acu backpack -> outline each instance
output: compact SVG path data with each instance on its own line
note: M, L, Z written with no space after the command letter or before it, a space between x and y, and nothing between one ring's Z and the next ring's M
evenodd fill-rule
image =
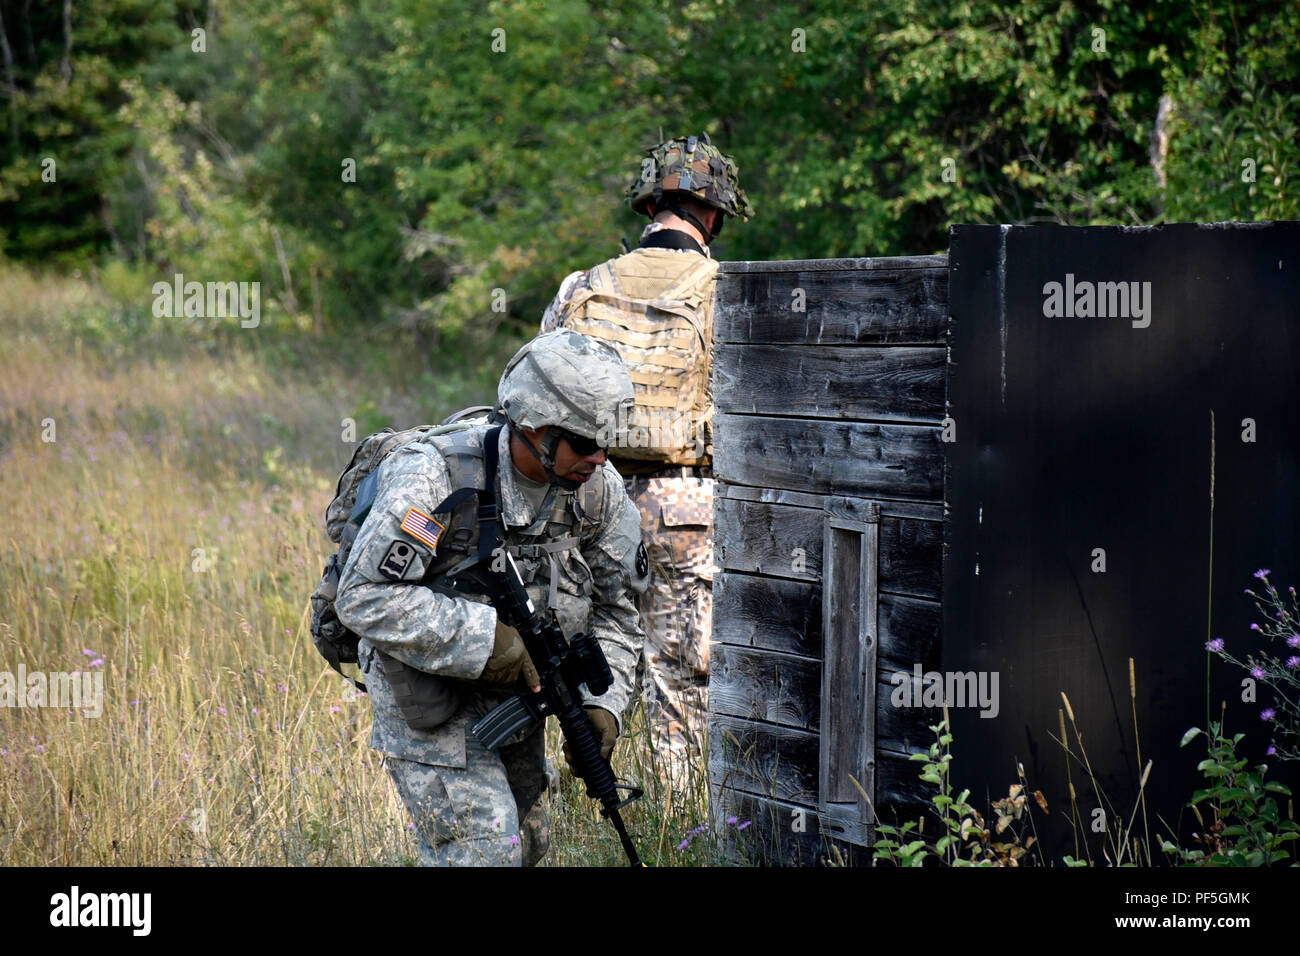
M712 404L710 390L713 290L719 263L714 259L658 248L642 247L593 267L588 274L589 288L577 292L561 311L561 325L614 347L628 366L634 390L634 405L629 421L620 421L609 453L620 458L681 465L707 464L710 457Z
M335 496L325 512L327 536L340 547L328 560L319 583L311 596L311 634L316 649L334 669L349 679L361 691L365 687L356 677L344 670L344 665L351 665L354 672L358 663L358 636L344 626L337 616L334 605L341 575L355 540L375 498L379 466L397 449L429 434L438 435L461 431L494 419L490 406L474 406L451 415L438 426L426 425L398 431L388 427L363 439L338 479Z

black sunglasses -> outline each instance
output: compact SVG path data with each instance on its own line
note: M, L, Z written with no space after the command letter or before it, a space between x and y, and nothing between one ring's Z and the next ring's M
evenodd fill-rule
M566 441L575 453L583 457L594 454L598 451L608 450L595 439L577 435L557 426L553 426L558 436Z

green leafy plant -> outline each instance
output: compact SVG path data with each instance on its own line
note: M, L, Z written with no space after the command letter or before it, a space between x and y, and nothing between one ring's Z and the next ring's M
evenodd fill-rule
M909 759L926 762L919 779L939 788L931 799L934 814L939 820L938 836L931 843L924 835L925 820L909 821L897 827L887 824L877 824L878 838L873 845L875 860L886 860L899 866L922 866L928 857L948 866L1019 866L1037 840L1037 834L1026 835L1025 831L1035 829L1027 802L1029 792L1022 765L1017 765L1020 782L1010 786L1006 797L991 804L996 818L991 830L985 823L984 818L968 801L970 790L966 788L954 796L951 778L951 745L953 738L946 710L944 720L929 728L937 737L928 752L915 754ZM1048 812L1047 803L1041 792L1033 791L1032 796L1044 813Z
M1197 765L1210 786L1194 792L1190 804L1205 832L1192 834L1200 848L1185 849L1165 839L1161 848L1175 860L1192 866L1258 866L1279 863L1292 857L1284 845L1300 836L1300 826L1294 821L1281 819L1275 794L1291 797L1291 791L1280 782L1264 780L1268 767L1263 764L1248 768L1248 760L1237 757L1236 746L1246 735L1239 733L1230 738L1223 735L1220 722L1211 722L1209 732L1193 727L1184 734L1180 746L1185 746L1201 734L1206 734L1210 754ZM1208 805L1213 821L1207 826L1199 808L1201 804Z

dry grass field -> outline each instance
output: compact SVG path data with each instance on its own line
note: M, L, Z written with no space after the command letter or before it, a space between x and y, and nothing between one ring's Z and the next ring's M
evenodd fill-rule
M0 269L0 671L102 673L102 714L72 707L0 707L0 865L402 865L416 858L408 820L368 740L369 706L316 656L307 631L307 599L330 549L320 518L353 445L342 442L340 423L372 394L330 372L310 375L244 349L178 345L169 353L120 345L112 335L113 300L98 283ZM635 719L615 758L619 774L647 784L647 797L626 812L644 858L652 865L716 863L723 836L707 829L702 767L692 788L658 786L653 758ZM567 776L551 801L553 835L549 865L619 864L622 855L610 828ZM401 426L420 421L415 399L385 390L374 406Z

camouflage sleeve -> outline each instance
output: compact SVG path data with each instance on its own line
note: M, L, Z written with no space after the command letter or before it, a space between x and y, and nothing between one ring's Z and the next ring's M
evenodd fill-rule
M555 297L545 311L540 326L540 333L550 332L562 326L561 314L565 305L569 302L578 291L590 288L586 271L578 271L570 274L564 279Z
M584 689L584 703L601 707L616 716L622 733L623 714L634 692L635 673L644 638L634 594L645 591L648 581L648 563L641 540L640 515L624 491L622 479L611 464L605 463L604 479L608 484L600 530L591 546L582 552L593 576L593 633L605 653L614 679L610 689L599 697L588 695Z
M443 595L419 584L434 554L427 542L403 529L403 521L415 510L426 515L449 494L450 481L446 466L437 452L418 444L397 450L381 467L375 502L357 537L341 576L335 609L341 623L389 655L422 672L472 680L480 676L493 648L497 612L489 605ZM439 529L433 524L420 532L426 538Z

